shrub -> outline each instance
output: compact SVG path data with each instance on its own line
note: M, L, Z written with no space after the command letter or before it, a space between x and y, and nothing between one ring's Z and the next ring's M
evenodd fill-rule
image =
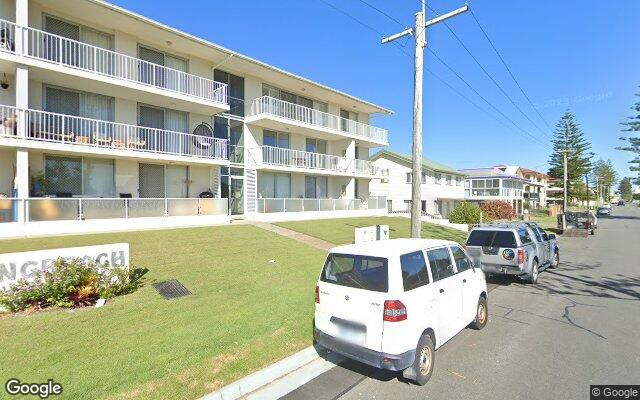
M503 201L496 200L492 201L483 202L480 207L484 214L485 215L494 220L507 220L514 219L516 216L515 212L511 205L508 201Z
M476 224L480 223L480 214L481 210L476 204L469 202L462 202L450 212L449 216L449 220L451 223L470 224Z
M142 277L146 271L138 268L123 267L85 263L80 260L71 260L57 259L51 269L43 273L39 271L32 281L21 280L0 292L0 305L10 311L18 311L30 308L43 308L52 306L69 308L93 304L99 298L108 298L132 292L142 284Z

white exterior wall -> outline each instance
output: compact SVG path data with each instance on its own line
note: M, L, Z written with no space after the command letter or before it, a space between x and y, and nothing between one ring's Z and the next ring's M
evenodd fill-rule
M369 191L372 196L386 196L388 200L392 200L392 211L406 211L405 200L411 200L411 184L406 182L406 174L413 172L408 164L401 163L381 157L374 161L373 163L381 168L389 170L389 176L384 178L388 182L383 184L382 179L372 179ZM455 185L455 174L453 181L454 185L450 185L446 184L445 177L453 174L442 173L444 182L436 184L433 171L423 169L423 172L427 174L425 183L421 185L422 200L426 200L426 212L430 214L435 214L435 200L442 200L446 202L448 211L452 210L454 201L460 201L464 200L464 189L463 185Z

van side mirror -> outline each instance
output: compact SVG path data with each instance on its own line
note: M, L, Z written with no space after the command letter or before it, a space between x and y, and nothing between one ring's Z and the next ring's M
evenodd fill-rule
M556 235L554 234L548 234L548 239L550 240L554 240L556 239Z

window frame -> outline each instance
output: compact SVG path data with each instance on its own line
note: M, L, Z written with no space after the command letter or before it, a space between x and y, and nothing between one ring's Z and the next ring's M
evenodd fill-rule
M402 260L402 257L409 256L415 254L420 254L424 263L424 267L426 272L426 281L419 281L417 285L407 288L405 278L403 273L402 278L402 283L404 292L409 292L416 289L423 287L431 283L429 265L424 249L415 251L400 255L399 258L401 273L404 272Z
M454 245L449 245L449 248L454 265L456 270L456 274L464 272L474 268L473 262L471 258L461 246L457 244L452 244ZM459 269L454 254L454 248L458 248L464 255L468 262L469 266L469 267L462 270Z
M457 268L453 259L449 246L445 245L444 246L440 246L432 248L426 249L424 251L426 256L426 260L429 265L429 272L431 275L431 282L435 283L439 281L444 280L453 276L457 274ZM450 275L440 279L439 274L438 275L438 279L434 276L432 267L431 266L431 261L428 256L429 251L439 250L443 249L447 252L451 265L453 269L453 273Z

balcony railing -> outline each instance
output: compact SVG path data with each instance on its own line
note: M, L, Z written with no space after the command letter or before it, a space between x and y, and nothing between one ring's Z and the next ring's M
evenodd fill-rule
M320 170L350 174L365 175L369 175L374 176L380 174L380 169L368 160L350 159L338 156L270 146L261 146L250 150L252 160L259 164L265 164L278 166Z
M386 144L388 143L388 134L387 130L344 118L338 116L271 97L267 96L263 96L253 100L249 116L257 116L263 114L271 115L277 117L322 128L330 129L339 133L356 136Z
M35 110L24 110L9 106L0 106L0 137L9 137L18 138L18 124L25 124L25 139L97 148L104 148L124 151L128 151L227 160L227 141L223 139L172 131L125 124L48 112Z
M522 197L523 193L522 189L505 189L493 188L491 189L471 189L471 192L469 189L465 189L465 197L470 197Z
M129 199L113 198L29 198L25 199L7 198L0 198L0 222L17 222L19 207L24 210L27 222L83 220L154 217L203 216L224 215L228 213L226 198L133 198Z
M0 50L7 51L20 55L106 76L153 87L227 105L229 104L226 84L112 51L29 27L20 26L5 20L0 20Z
M365 201L358 199L323 199L289 198L257 198L257 209L259 213L294 212L331 211L362 210L377 210L386 209L386 197L371 197Z

